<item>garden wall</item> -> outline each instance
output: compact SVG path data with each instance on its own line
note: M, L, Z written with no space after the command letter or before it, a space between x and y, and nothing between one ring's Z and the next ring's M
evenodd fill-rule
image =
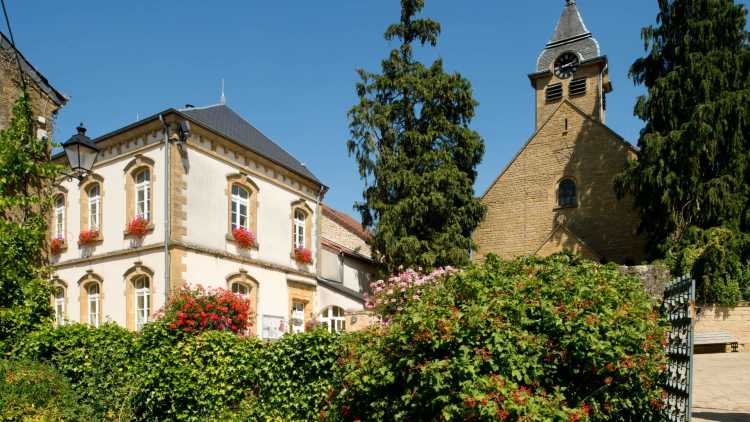
M664 289L667 283L671 281L672 277L669 269L661 265L639 265L637 266L622 266L619 268L621 273L626 275L634 276L642 280L645 289L652 298L656 300L662 300Z
M740 351L750 352L750 303L744 302L735 307L727 307L708 305L698 306L696 309L696 320L695 333L718 331L726 331L730 332L740 345Z

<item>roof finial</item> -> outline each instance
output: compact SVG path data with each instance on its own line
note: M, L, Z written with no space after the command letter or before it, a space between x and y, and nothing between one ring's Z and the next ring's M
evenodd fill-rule
M222 77L221 82L221 89L220 104L224 105L226 102L226 100L224 90L224 80Z

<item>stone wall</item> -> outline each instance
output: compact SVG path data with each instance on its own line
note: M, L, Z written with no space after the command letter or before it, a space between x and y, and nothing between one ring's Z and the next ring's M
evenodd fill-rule
M16 101L22 93L18 67L15 56L6 50L0 50L0 73L3 75L0 78L0 129L6 128L12 116L12 109ZM31 101L32 110L35 117L43 117L45 122L36 121L37 128L45 130L48 134L52 134L52 129L53 119L59 107L28 78L26 79Z
M665 287L672 279L671 273L667 267L660 265L640 265L638 266L621 266L619 271L623 274L638 277L643 283L645 289L654 300L662 300Z
M696 316L695 333L705 332L727 331L737 340L740 346L740 351L750 352L750 303L744 302L735 307L728 307L708 305L704 306L698 306L696 309Z

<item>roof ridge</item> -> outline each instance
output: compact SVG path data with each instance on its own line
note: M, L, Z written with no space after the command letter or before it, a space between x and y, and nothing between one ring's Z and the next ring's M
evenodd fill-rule
M187 107L179 109L177 109L178 111L183 112L193 110L201 110L222 106L229 108L229 107L224 104L219 103L211 105L198 107Z

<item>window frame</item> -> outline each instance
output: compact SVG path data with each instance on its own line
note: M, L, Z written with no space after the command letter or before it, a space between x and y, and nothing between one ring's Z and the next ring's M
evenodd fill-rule
M556 192L556 202L558 208L575 208L579 206L578 191L578 185L575 179L571 177L565 177L558 181Z
M238 183L231 183L230 206L230 229L241 228L248 230L250 230L250 200L252 195L252 191L248 189L243 185ZM246 208L243 216L242 209L243 205ZM247 196L243 198L241 194L243 192ZM242 219L244 216L244 224L242 224ZM237 193L234 192L236 188Z
M325 325L330 333L346 332L346 317L344 309L335 305L330 305L323 310L319 319L320 323ZM334 311L338 311L338 315L334 315Z
M54 209L54 230L53 239L60 239L64 241L66 240L66 223L67 201L66 194L60 193L55 196ZM61 200L62 204L58 204Z
M101 320L101 288L99 284L100 283L92 282L85 285L87 302L88 318L88 324L97 328L99 327ZM94 288L97 289L95 293L91 292Z
M145 275L139 275L132 280L134 289L133 288L135 311L135 328L139 333L149 321L152 304L151 295L151 278ZM143 298L143 306L139 306L139 298ZM143 283L139 288L139 282Z
M88 230L92 230L101 231L101 187L99 183L94 182L86 186L87 206L88 222L87 226ZM92 192L96 189L95 196Z
M306 231L306 222L308 217L305 212L305 211L300 208L295 208L293 211L293 235L294 249L307 248L305 239ZM301 214L301 218L297 216Z
M145 167L141 167L133 171L134 201L134 212L133 216L139 216L150 222L153 216L152 213L152 173L151 168ZM139 176L146 175L142 181L139 181ZM138 198L143 191L143 199Z
M53 292L52 296L53 306L55 317L55 324L58 326L64 325L66 320L67 306L67 292L65 287L60 285L56 285ZM57 296L61 292L63 296Z

